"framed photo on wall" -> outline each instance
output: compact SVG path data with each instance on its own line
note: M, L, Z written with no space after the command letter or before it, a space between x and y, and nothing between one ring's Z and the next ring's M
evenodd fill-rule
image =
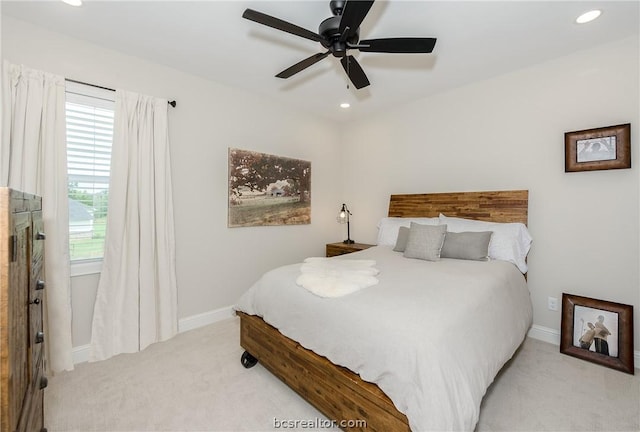
M613 126L565 133L565 172L587 171L631 168L630 123Z
M633 306L563 293L562 300L562 312L560 352L569 355L628 373L634 374L633 341Z

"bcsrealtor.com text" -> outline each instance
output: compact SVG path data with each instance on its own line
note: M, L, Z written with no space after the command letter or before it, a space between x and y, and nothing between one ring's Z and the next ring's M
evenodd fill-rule
M353 419L333 420L321 418L305 419L279 419L274 417L273 422L273 427L276 429L298 429L341 428L339 429L348 428L352 428L356 427L361 428L366 428L366 420L360 419Z

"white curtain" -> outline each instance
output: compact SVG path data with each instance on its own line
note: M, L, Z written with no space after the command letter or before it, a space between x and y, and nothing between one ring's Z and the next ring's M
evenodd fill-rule
M172 191L167 116L167 100L117 90L108 210L104 260L95 303L90 351L90 361L102 360L117 354L140 351L152 343L168 339L177 333L177 296L175 270L175 248Z
M45 248L45 329L48 366L53 372L73 369L72 348L70 286L70 268L68 238L68 210L65 113L65 83L63 77L31 69L4 61L2 77L2 137L0 159L0 184L25 192L40 195L43 200L43 218L46 235Z

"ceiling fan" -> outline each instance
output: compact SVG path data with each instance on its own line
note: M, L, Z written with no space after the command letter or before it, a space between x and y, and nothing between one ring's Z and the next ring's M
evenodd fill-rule
M358 90L371 84L356 58L346 52L351 49L356 49L362 52L393 53L432 53L436 42L436 38L391 38L359 40L359 28L375 0L332 0L329 5L334 16L326 19L319 24L318 34L303 28L282 20L251 9L246 9L243 14L243 18L304 38L320 43L327 51L312 55L277 74L276 77L286 79L318 62L331 54L338 57L348 77Z

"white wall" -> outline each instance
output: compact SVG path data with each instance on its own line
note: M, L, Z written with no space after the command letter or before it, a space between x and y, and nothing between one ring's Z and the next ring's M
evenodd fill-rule
M529 259L529 284L534 305L534 324L552 329L560 328L560 313L546 310L547 296L559 297L566 292L640 306L639 229L640 196L638 134L639 103L638 40L628 39L431 97L341 128L342 136L335 136L333 124L305 116L250 94L57 34L4 16L2 22L2 58L88 82L176 99L179 106L170 113L174 182L180 319L230 305L265 269L322 253L325 242L341 239L342 230L335 222L336 206L345 200L353 212L352 237L361 242L375 242L377 220L386 214L390 193L512 189L530 189L530 229L535 240ZM312 225L292 227L226 228L227 147L239 147L312 161ZM564 174L563 132L631 122L633 169ZM73 279L74 345L87 344L97 276L84 276ZM636 351L640 348L640 320L635 319Z
M639 122L639 45L636 37L589 50L425 99L349 126L344 134L344 196L354 214L353 237L366 242L376 241L376 221L386 214L389 194L400 193L526 189L530 190L529 225L534 241L529 258L529 285L534 306L534 324L560 331L560 312L547 311L547 296L560 297L564 292L633 305L636 311L640 308L639 261L639 150L637 146ZM571 173L564 173L564 132L612 125L631 122L633 169ZM640 349L640 319L635 320L635 350Z
M325 243L339 240L342 233L334 218L341 202L339 171L338 137L330 123L297 112L251 94L78 40L66 37L9 17L2 16L2 57L12 62L55 73L74 79L112 88L119 88L177 100L177 109L170 108L169 119L174 188L179 318L184 318L231 305L265 271L275 266L299 261L308 256L323 255ZM227 229L227 154L229 146L312 161L312 223L308 225ZM74 346L88 344L97 275L74 277L72 284Z

